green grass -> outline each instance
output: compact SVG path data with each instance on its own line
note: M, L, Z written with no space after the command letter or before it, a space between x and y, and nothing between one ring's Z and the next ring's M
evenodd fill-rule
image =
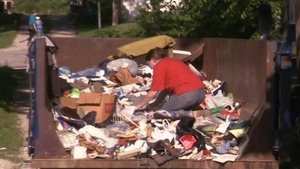
M18 81L22 79L24 75L22 73L7 66L3 66L1 67L0 68L0 78L1 76L0 91L1 95L0 96L0 107L5 108L3 109L9 110L11 104L13 100L13 93L16 88L18 84Z
M10 46L13 42L16 36L17 32L13 29L7 29L10 27L14 27L12 26L0 26L0 48L6 48Z
M122 24L118 24L120 25L106 27L99 29L97 27L85 26L76 26L76 30L77 34L79 37L90 38L94 38L113 37L117 37L121 38L128 37L142 37L144 34L143 29L140 27L135 23L126 23Z
M15 12L25 13L30 14L34 9L38 9L40 14L43 15L58 15L65 14L69 13L69 0L14 0L15 4Z
M18 71L6 66L0 68L0 76L1 80L0 87L0 94L1 92L0 99L0 148L5 148L4 150L0 150L0 158L8 159L12 161L20 161L21 159L19 156L20 149L23 143L23 139L21 131L19 127L18 120L18 115L15 110L16 109L12 106L13 100L13 94L17 86L19 81L24 80L26 74L22 72Z
M17 113L9 111L6 111L2 108L0 108L0 141L0 148L5 148L4 150L0 150L0 158L8 159L12 161L20 161L19 153L23 142L22 134L19 128L18 127L18 120Z
M6 48L10 46L15 38L17 33L18 28L19 30L20 20L20 15L18 14L9 15L1 13L0 14L0 48Z

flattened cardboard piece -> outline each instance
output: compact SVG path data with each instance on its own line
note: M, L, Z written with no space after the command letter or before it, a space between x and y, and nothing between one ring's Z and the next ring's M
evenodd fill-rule
M95 123L100 123L108 119L113 113L115 107L116 97L116 96L111 94L95 93L81 93L78 102L78 111L85 114L92 111L96 111L97 114L95 119Z
M73 109L77 109L77 106L78 98L61 97L60 98L60 103L62 107L67 107Z
M101 93L80 93L79 100L78 99L78 104L83 105L97 105L101 103L102 97L103 94Z

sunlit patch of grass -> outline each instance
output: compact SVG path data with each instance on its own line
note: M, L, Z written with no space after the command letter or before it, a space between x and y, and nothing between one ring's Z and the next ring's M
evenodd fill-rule
M114 26L110 26L99 29L95 27L91 27L85 26L86 27L78 26L76 27L76 31L78 36L83 37L89 38L112 37L118 37L122 38L127 37L142 37L144 34L143 30L138 24L134 23L123 23L125 24L121 24Z
M21 131L19 127L17 113L8 111L3 110L5 109L0 108L0 154L0 158L8 159L12 161L20 161L20 147L21 149L23 143L23 139Z
M15 27L11 26L10 25L11 29L8 29L8 26L4 27L6 28L0 26L0 48L6 48L10 46L11 46L16 36L17 32L13 29Z

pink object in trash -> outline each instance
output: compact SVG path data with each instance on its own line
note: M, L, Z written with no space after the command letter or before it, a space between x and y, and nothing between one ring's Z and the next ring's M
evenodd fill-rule
M193 147L194 143L196 143L196 140L194 136L189 134L187 135L183 135L182 138L181 136L179 140L186 150L187 150Z

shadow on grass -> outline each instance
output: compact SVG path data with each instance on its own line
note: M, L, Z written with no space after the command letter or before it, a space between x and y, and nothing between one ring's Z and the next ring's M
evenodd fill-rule
M280 161L279 169L300 169L300 141L296 139L295 139L288 145L290 146L286 147L288 149L287 152L286 156L288 157L287 159L283 160Z
M0 67L0 120L0 148L3 148L0 152L0 158L8 159L12 161L20 162L22 159L20 155L20 149L22 146L24 141L20 127L20 124L17 111L16 111L18 107L14 104L15 99L16 89L19 87L20 83L25 81L27 77L25 71L16 70L11 68L7 66L2 66L4 67Z
M13 30L17 31L19 28L21 20L19 19L23 16L20 14L15 14L9 15L4 13L0 13L0 21L1 19L0 26L0 33L3 32L5 32Z
M16 13L9 15L4 13L0 13L0 48L6 48L10 46L15 38L18 30L20 26L20 19L22 15L20 14L14 14Z
M25 80L26 76L26 74L25 72L13 69L7 66L2 66L4 67L0 67L0 77L1 81L0 86L0 108L1 106L4 110L8 111L12 110L11 105L12 107L14 97L13 96L15 90L19 84L19 82Z
M291 136L287 136L286 140L287 144L286 151L287 160L282 161L280 164L280 169L300 169L300 81L298 80L294 82L292 93L291 108L291 112L293 112L293 127L292 131L293 131Z

